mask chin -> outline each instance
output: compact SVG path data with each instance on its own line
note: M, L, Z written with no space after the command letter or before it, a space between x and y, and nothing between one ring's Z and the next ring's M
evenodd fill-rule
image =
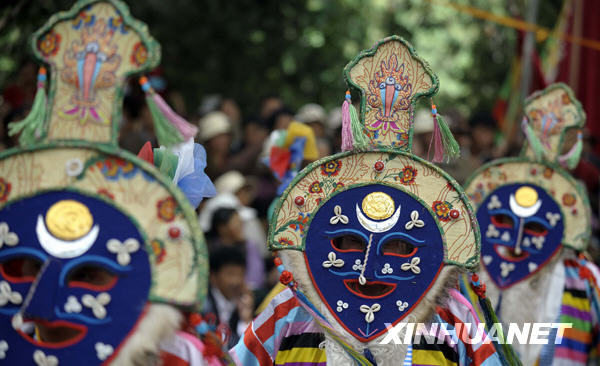
M356 349L362 349L366 347L406 347L403 345L396 345L392 343L385 345L379 344L386 335L385 333L367 343L360 342L340 325L335 319L319 296L307 270L303 252L295 250L280 250L277 254L282 261L284 266L292 273L301 290L343 338L347 342ZM436 280L431 286L428 291L415 308L404 318L403 322L420 322L425 323L429 321L434 314L436 306L443 305L448 295L448 289L456 287L460 274L465 271L456 266L450 265L444 265L441 270Z
M183 317L179 310L172 306L165 304L149 304L135 327L121 345L110 365L130 365L135 366L158 365L160 362L160 343L169 339L180 327Z

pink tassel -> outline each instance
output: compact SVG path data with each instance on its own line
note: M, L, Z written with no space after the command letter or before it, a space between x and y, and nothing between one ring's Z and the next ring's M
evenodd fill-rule
M428 159L430 159L430 154L432 145L434 145L434 156L432 161L436 163L442 162L444 157L444 150L440 128L438 124L437 117L437 110L435 105L432 105L432 114L434 122L434 130L430 142L428 150Z
M350 112L351 96L349 91L346 91L345 100L342 106L342 151L348 151L353 150L354 146L354 139L352 133L351 121Z
M191 138L194 138L198 132L198 128L190 123L188 122L176 113L171 108L158 93L153 93L152 97L158 108L169 121L180 133L184 138L184 142Z

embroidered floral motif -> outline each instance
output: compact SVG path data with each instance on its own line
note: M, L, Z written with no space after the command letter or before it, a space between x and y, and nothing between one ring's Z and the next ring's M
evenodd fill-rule
M310 213L303 213L301 211L298 215L297 222L291 224L288 226L296 231L300 231L300 235L304 235L305 226L308 222L310 218Z
M292 246L295 244L292 241L284 237L280 237L282 238L279 238L278 243L280 246Z
M500 233L493 224L489 224L487 229L486 232L486 237L489 238L496 238L500 236Z
M576 198L574 194L570 193L565 193L562 198L562 201L565 206L570 207L576 204Z
M345 185L341 182L337 182L334 187L333 190L333 192L335 192L343 188L344 186Z
M392 269L389 263L385 263L383 268L381 270L382 273L385 274L392 274L393 272L393 267Z
M561 217L560 213L555 213L547 212L546 214L546 218L552 227L554 227L560 219Z
M342 165L342 161L340 160L336 160L334 161L330 161L321 165L321 174L328 177L337 176L341 169Z
M318 194L323 192L322 185L323 187L323 183L318 181L314 181L309 187L309 192L314 194Z
M166 222L170 222L174 220L176 213L177 205L173 197L168 197L165 199L157 201L157 214L159 219Z
M133 238L129 238L122 242L117 239L108 239L106 246L108 251L112 253L117 254L117 261L121 266L125 266L129 264L131 260L131 253L135 253L139 249L140 245L137 239Z
M450 221L450 210L451 210L453 206L447 201L434 201L432 207L433 210L436 214L439 220L444 221Z
M96 164L106 178L110 180L117 180L121 178L128 179L133 178L139 169L130 162L119 158L110 157Z
M548 167L547 166L544 170L543 174L544 178L550 179L553 176L554 170Z
M514 270L515 268L515 264L513 263L502 262L500 263L501 271L501 276L504 278L508 276L510 272Z
M4 178L0 178L0 202L5 202L7 199L11 191L11 184L3 179Z
M102 343L103 342L99 342L95 344L95 348L97 355L98 359L105 361L114 351L114 349L111 345Z
M415 167L411 166L405 166L395 179L396 180L400 182L401 184L406 185L413 184L415 181L417 174L418 171Z
M142 42L138 42L138 43L134 45L130 60L132 64L139 67L140 66L146 63L148 54L147 53L147 49L143 43Z
M156 263L159 264L163 261L166 254L166 252L165 247L163 242L157 239L155 239L151 241L151 246L154 254L156 258Z
M501 202L499 200L497 195L492 195L489 202L487 206L488 210L491 210L501 208L502 206Z
M73 19L72 24L72 28L76 30L78 30L83 24L87 27L92 26L95 22L95 15L91 14L86 11L90 9L90 7L89 7L85 10L81 11L75 19Z
M38 42L38 48L42 55L46 57L53 56L58 52L60 44L61 38L60 34L53 32L55 31L50 31L43 36Z

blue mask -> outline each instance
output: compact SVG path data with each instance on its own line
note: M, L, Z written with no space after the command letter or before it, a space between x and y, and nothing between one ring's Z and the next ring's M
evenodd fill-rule
M341 325L356 338L364 342L371 340L386 331L386 323L396 324L416 306L435 280L443 264L444 253L442 236L431 210L410 194L390 186L375 184L351 188L336 195L327 201L319 208L310 224L306 239L305 258L310 275L320 297Z
M538 186L520 183L505 185L492 191L477 209L477 218L480 226L482 238L482 260L492 280L501 288L506 288L526 278L535 273L555 255L560 247L564 229L561 209L555 200L544 190Z
M151 270L142 235L134 222L114 206L102 200L74 192L50 191L7 204L0 212L0 328L2 332L0 339L10 350L1 361L6 364L40 363L44 358L51 363L54 358L62 365L78 364L82 365L95 364L110 360L141 317L148 298L151 282Z

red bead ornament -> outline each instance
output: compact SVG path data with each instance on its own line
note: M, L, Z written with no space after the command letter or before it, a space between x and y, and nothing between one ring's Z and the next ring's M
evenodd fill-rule
M455 209L451 209L449 214L452 219L457 219L460 215L459 211Z
M573 215L577 215L577 209L573 208L575 209L572 209L572 213Z
M280 282L285 285L287 285L291 282L293 281L293 277L292 273L286 270L285 270L281 273L280 278Z
M295 197L294 201L297 206L303 206L305 202L304 198L302 196L299 196Z
M181 234L181 230L177 227L170 227L168 231L169 236L174 239L179 238L179 237Z
M278 257L276 257L275 256L274 261L275 266L278 266L282 264L282 260Z
M383 162L381 161L377 161L374 165L374 170L378 172L381 172L384 168L385 166Z

